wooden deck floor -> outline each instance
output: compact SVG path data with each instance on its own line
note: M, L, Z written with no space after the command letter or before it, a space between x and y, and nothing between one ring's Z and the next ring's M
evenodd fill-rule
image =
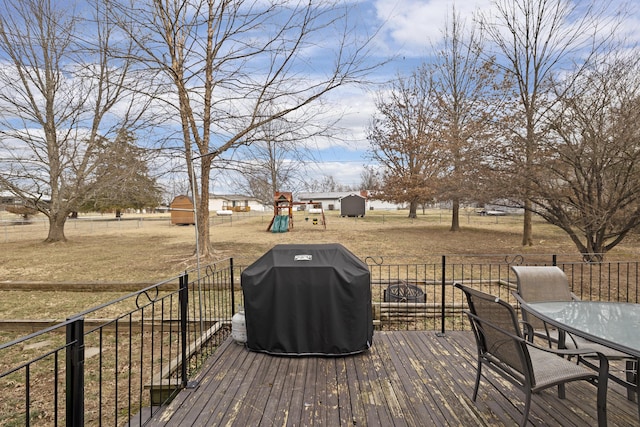
M298 358L275 356L252 352L228 340L205 365L196 388L183 390L170 405L155 414L149 426L202 426L225 425L250 426L446 426L511 426L520 422L523 406L521 392L491 373L483 377L477 402L471 400L475 374L475 345L471 332L449 332L442 338L431 331L377 332L374 336L374 345L368 352L353 356L337 358L302 357ZM555 387L533 397L530 421L532 425L573 426L596 425L596 387L584 382L567 385L567 400L558 399ZM626 393L618 385L610 383L608 401L608 420L610 426L639 425L636 405L626 399Z

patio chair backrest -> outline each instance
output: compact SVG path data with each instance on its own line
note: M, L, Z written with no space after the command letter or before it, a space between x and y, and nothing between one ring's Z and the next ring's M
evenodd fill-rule
M570 289L568 280L566 275L558 266L512 266L511 269L515 273L517 281L517 289L518 293L523 300L529 303L553 301L569 301L574 299ZM523 320L532 325L536 329L540 329L544 328L543 322L537 318L523 311Z
M483 357L490 358L507 365L518 373L509 372L522 383L527 377L533 383L531 363L522 334L515 311L511 305L494 296L457 284L458 288L462 289L466 296L469 308L468 316L472 325L478 346L479 351Z

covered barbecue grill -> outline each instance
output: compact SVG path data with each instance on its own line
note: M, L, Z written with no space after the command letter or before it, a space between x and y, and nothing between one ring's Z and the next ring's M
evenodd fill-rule
M340 244L298 244L294 245L277 245L246 269L241 275L247 330L247 347L251 350L282 355L329 355L334 356L358 353L366 350L371 346L373 333L371 304L370 274L367 265Z

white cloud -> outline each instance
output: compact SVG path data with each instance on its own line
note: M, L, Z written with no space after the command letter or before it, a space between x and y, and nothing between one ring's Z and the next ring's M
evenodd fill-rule
M356 161L347 162L331 161L327 161L317 165L314 165L308 168L309 177L322 181L323 177L333 177L336 183L342 185L357 186L362 182L361 174L364 169L364 161L360 162Z
M403 56L423 56L427 53L431 43L436 43L441 37L445 22L450 19L452 9L455 5L456 12L464 19L470 21L478 8L485 9L491 5L491 0L460 0L456 2L451 0L374 0L374 5L379 19L386 22L384 31L390 44L399 46Z
M363 142L366 146L366 128L371 118L375 112L374 93L358 87L345 87L331 94L331 102L341 108L343 112L342 116L338 124L342 132L342 139L336 143L349 150L359 150L363 148Z

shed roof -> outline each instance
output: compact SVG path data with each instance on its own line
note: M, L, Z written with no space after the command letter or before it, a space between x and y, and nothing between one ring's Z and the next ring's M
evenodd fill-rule
M365 200L366 198L359 194L353 193L348 195L347 195L340 198L341 199L349 198L353 197L357 197L362 199Z

